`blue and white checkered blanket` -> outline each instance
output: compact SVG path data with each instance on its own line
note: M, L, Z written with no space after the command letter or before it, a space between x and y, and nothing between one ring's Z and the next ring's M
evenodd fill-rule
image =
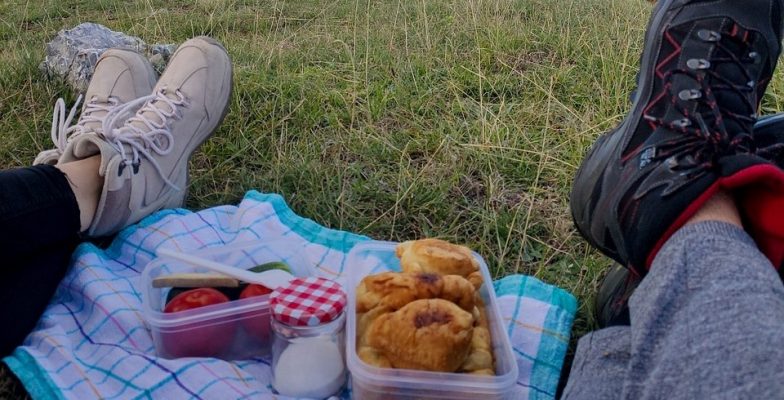
M279 398L271 392L269 360L265 358L228 362L217 359L195 358L168 360L156 357L151 336L143 321L140 274L160 246L186 251L254 240L273 240L285 238L299 249L305 248L341 267L338 271L323 271L331 278L340 273L347 254L353 245L368 238L350 233L328 229L293 213L280 196L250 191L239 206L221 206L194 213L183 209L162 211L121 232L108 249L102 250L90 244L82 244L74 254L72 267L64 279L36 328L13 354L4 360L35 399L126 399L135 398L176 399ZM576 307L576 300L571 294L527 276L510 276L494 283L520 370L516 399L549 399L554 397Z

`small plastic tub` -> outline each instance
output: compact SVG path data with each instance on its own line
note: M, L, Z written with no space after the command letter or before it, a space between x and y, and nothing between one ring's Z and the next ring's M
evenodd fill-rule
M164 257L159 257L150 262L145 268L141 276L144 317L153 339L157 355L164 358L199 357L212 357L228 360L244 359L268 355L270 351L271 337L269 295L259 296L172 313L164 313L166 298L171 288L152 288L152 281L156 277L178 273L212 273L208 270L180 261ZM306 276L310 274L310 264L301 254L294 258L284 259L275 252L275 242L260 242L256 241L207 249L190 253L197 256L246 269L269 262L282 261L290 266L295 275Z
M514 399L514 390L518 375L518 369L506 331L498 308L491 277L485 262L477 253L473 254L479 263L484 283L479 292L486 304L492 339L496 376L477 376L461 373L447 373L374 367L363 362L356 353L356 287L365 276L388 271L400 271L399 259L395 255L396 242L373 242L358 243L348 255L347 266L348 278L347 363L351 376L353 398L360 400L420 400L431 399L472 400L477 399L510 400Z

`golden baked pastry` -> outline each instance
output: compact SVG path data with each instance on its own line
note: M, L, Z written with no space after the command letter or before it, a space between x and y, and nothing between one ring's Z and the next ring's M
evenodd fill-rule
M449 301L441 299L423 299L413 301L397 311L383 314L374 320L367 329L364 340L365 345L358 349L359 357L371 365L381 366L387 361L395 368L401 368L445 372L455 372L463 365L471 349L474 330L474 318L471 314Z
M363 279L357 288L357 313L363 313L378 307L383 307L393 311L400 309L410 302L421 299L441 298L452 302L468 312L475 308L475 288L468 280L456 275L440 275L425 273L401 273L389 272L369 276Z
M380 316L387 313L391 312L391 310L387 308L383 307L377 307L365 313L357 313L357 325L356 330L357 344L358 348L366 344L366 333L370 325Z
M381 368L393 368L393 366L389 359L383 355L376 349L372 347L365 345L357 348L357 354L360 359L367 364L373 366Z
M411 273L416 272L434 273L442 275L458 275L468 279L477 288L481 286L482 278L479 272L479 264L473 256L470 249L464 246L457 245L438 239L421 239L423 240L407 241L400 244L396 247L396 254L400 260L402 271Z
M494 364L489 326L483 306L479 308L479 318L475 320L474 329L474 333L472 339L470 352L460 368L460 372L465 372L483 375L494 375Z
M403 242L396 249L403 272L389 272L365 277L357 288L357 354L362 361L375 367L416 369L443 372L457 372L481 375L495 375L491 336L485 305L479 293L483 281L479 265L468 248L436 239Z

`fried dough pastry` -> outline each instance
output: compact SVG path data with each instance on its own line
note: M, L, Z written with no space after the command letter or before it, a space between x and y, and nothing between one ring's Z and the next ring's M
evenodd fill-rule
M421 239L423 240L407 241L400 244L396 247L396 254L400 261L403 272L417 272L434 273L442 275L458 275L468 279L477 288L481 286L482 279L478 263L472 254L470 249L464 246L457 245L438 239Z
M477 310L478 317L475 319L474 332L472 339L470 352L464 362L460 367L460 371L479 375L495 375L494 370L494 364L490 331L485 309L483 302L479 298Z
M357 313L357 325L356 330L357 344L358 348L366 345L366 333L370 325L381 315L391 312L391 310L385 307L377 307L365 313Z
M419 299L411 302L397 311L383 314L374 320L368 328L363 341L366 345L358 349L359 356L366 362L372 365L381 366L387 361L395 368L400 368L446 372L455 372L463 365L472 347L472 341L474 334L474 319L471 313L444 299Z
M381 368L393 368L393 366L389 359L383 355L376 349L372 347L368 346L361 346L363 347L358 347L357 352L358 357L364 362L369 365Z
M389 360L376 349L371 347L367 343L367 332L370 325L380 316L390 312L389 308L381 307L377 307L365 313L357 313L357 325L356 329L357 345L357 354L360 359L366 363L373 366L387 368L393 367Z
M453 302L465 311L472 311L475 306L475 288L468 280L456 275L440 275L425 273L402 273L388 272L369 276L363 279L357 288L357 313L363 313L378 307L383 307L393 311L400 309L410 302L421 299L429 299L440 298Z
M468 248L436 239L424 239L401 243L396 249L396 254L400 260L403 273L389 272L365 277L357 288L357 355L368 365L385 368L401 368L445 372L457 372L481 375L495 375L491 337L485 304L479 291L484 281L478 263Z

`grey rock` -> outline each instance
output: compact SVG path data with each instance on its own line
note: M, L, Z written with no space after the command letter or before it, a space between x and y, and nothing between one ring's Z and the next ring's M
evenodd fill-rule
M177 50L177 45L173 44L155 44L147 47L147 56L154 68L159 74L163 72L171 56Z
M148 57L156 70L161 73L177 46L173 44L158 44L148 45L142 39L119 32L113 31L102 25L94 23L83 23L73 28L61 30L52 41L46 45L46 56L40 67L43 74L50 79L62 79L78 93L86 91L97 61L103 52L112 48L121 48L130 49L141 53Z

